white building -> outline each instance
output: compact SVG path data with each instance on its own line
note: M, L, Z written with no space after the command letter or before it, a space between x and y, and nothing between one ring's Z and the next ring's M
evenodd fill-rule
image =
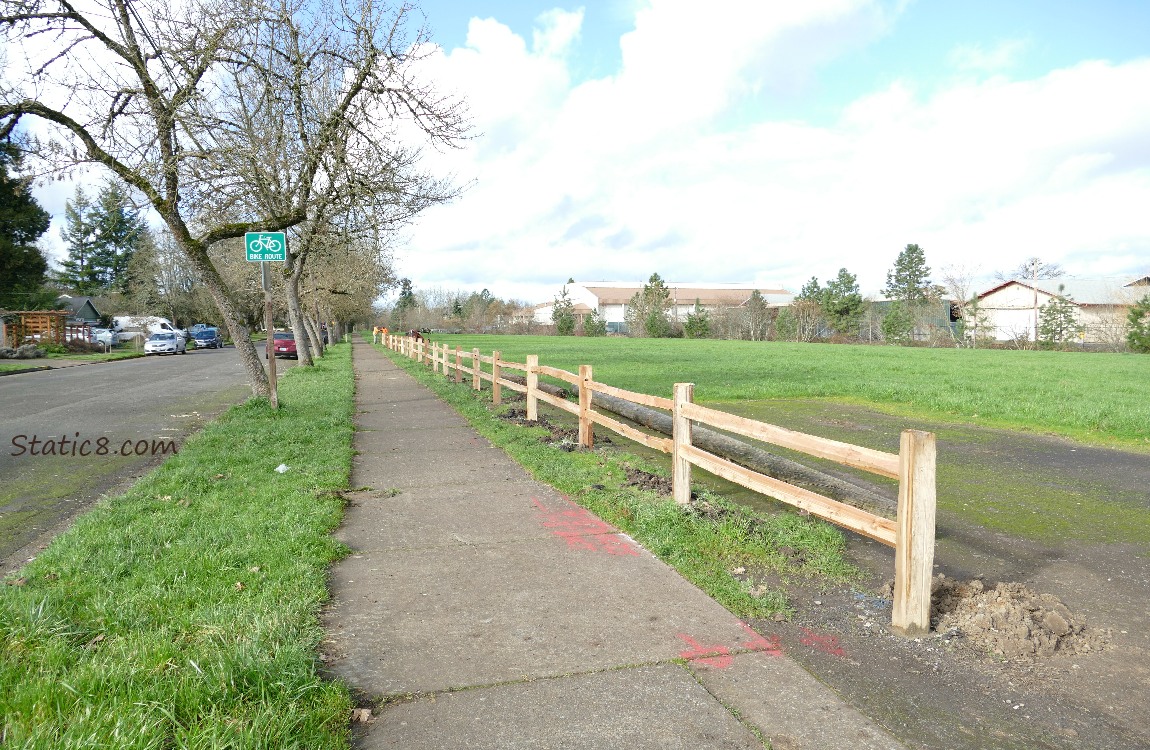
M735 308L744 306L756 288L770 307L779 307L791 304L794 294L784 288L761 288L743 284L708 284L665 282L672 301L670 312L674 319L683 322L694 309L697 300L706 309ZM566 284L567 293L574 306L575 315L580 322L596 310L606 323L609 332L626 333L625 323L627 306L632 298L643 289L643 282L587 282ZM552 324L553 300L535 306L535 323Z
M987 324L987 334L998 340L1035 340L1036 314L1050 300L1060 295L1068 297L1077 309L1077 321L1084 326L1082 341L1086 343L1117 343L1124 339L1128 312L1131 306L1150 292L1150 275L1136 279L1124 278L1075 279L1063 278L1036 280L1013 280L1002 283L978 295L979 307Z

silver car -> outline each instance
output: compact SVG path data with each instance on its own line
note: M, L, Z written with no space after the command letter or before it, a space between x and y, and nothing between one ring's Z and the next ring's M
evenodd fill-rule
M169 332L154 333L145 341L144 348L144 354L186 354L186 342L184 338Z

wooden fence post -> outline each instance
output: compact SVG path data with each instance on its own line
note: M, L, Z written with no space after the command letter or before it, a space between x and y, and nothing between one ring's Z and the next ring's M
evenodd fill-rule
M593 370L591 365L579 365L579 443L581 447L589 449L593 447L594 438L592 421L590 416L592 400L592 392L588 386L589 382L593 380Z
M477 348L472 349L472 362L473 366L472 381L472 389L477 391L481 390L481 385L482 381L480 376L481 370L480 350Z
M500 365L501 351L493 351L492 360L492 401L493 405L501 405L501 387L499 382L501 375L501 369Z
M914 430L903 430L900 443L900 472L895 555L895 579L893 597L892 629L906 637L929 632L936 524L936 439L933 433Z
M672 467L673 497L678 504L683 505L690 503L691 491L691 464L681 453L681 447L692 445L692 422L681 414L683 405L693 402L694 383L676 383L673 392L673 416Z
M537 397L538 385L538 373L539 359L538 355L526 355L526 384L527 390L526 394L527 412L526 419L529 421L537 421L538 417L538 401Z
M461 358L461 346L457 345L455 349L455 383L461 383L462 379Z
M438 374L440 361L439 358L439 344L433 341L431 345L431 361L434 374Z

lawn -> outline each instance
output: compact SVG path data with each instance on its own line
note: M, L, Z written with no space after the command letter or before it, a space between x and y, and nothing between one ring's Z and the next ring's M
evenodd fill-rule
M347 487L352 451L352 376L349 346L336 346L314 369L293 368L280 383L281 409L273 413L259 400L234 408L183 445L180 452L122 496L105 499L0 588L0 746L16 748L347 747L350 697L346 689L319 676L316 651L322 635L317 613L326 596L326 568L345 551L329 534L343 515L339 490Z
M1036 351L986 350L671 339L435 335L432 339L468 350L476 346L485 354L499 350L503 359L523 362L527 354L539 354L541 364L577 371L580 364L593 365L595 380L628 389L670 397L674 382L695 382L696 401L712 403L774 399L822 399L863 404L894 414L1061 435L1093 443L1150 450L1150 356Z

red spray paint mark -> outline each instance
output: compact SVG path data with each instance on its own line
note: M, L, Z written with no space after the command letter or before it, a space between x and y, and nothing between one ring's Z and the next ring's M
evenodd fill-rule
M838 657L847 657L846 651L842 647L838 638L832 635L828 635L818 634L806 628L801 628L802 636L800 639L800 643L811 647L821 652Z
M532 498L533 505L542 513L541 524L544 528L551 529L553 534L565 541L569 549L584 550L622 556L639 556L639 552L632 543L617 534L617 530L585 509L565 499L567 507L560 509L549 508L541 503L538 499Z
M752 637L749 641L740 644L740 648L752 651L761 652L771 656L781 656L783 652L780 638L776 635L764 636L756 632L748 625L744 623L740 623L741 627Z
M681 652L679 657L719 669L726 669L732 662L729 647L719 645L707 647L703 646L689 636L680 633L675 635L693 648Z

